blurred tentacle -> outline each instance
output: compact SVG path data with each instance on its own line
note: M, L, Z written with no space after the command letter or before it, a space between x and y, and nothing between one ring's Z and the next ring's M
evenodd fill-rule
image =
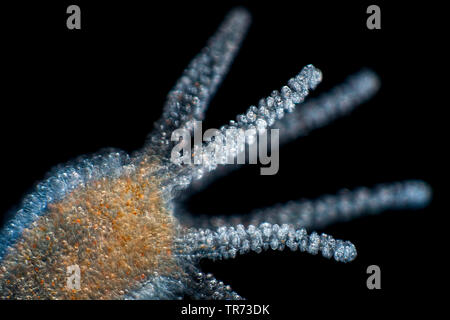
M193 120L202 120L209 103L215 93L218 86L225 76L238 50L248 28L250 20L250 15L244 8L238 8L231 11L227 16L217 31L209 40L206 46L191 62L172 90L169 92L162 116L155 124L155 129L150 136L149 144L157 144L169 148L172 133L175 129L182 128L193 129Z
M346 189L341 190L335 195L325 195L315 200L297 200L254 211L248 214L224 216L210 216L202 215L194 216L185 212L178 213L178 217L184 224L199 227L215 228L225 225L233 225L240 224L247 225L251 224L258 225L263 222L277 223L281 224L285 223L312 229L322 228L334 223L359 217L365 214L376 214L387 210L416 209L424 207L431 201L432 193L430 186L423 181L412 180L387 184L380 184L371 189L364 187L360 187L351 191Z
M293 115L282 120L279 124L280 132L280 144L287 143L301 136L306 135L315 129L325 126L336 119L348 114L361 104L373 97L378 90L380 85L379 77L372 71L367 69L362 70L349 76L343 83L336 86L326 93L319 96L304 103Z

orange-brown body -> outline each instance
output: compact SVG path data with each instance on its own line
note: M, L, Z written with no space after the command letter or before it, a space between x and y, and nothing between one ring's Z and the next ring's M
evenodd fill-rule
M172 254L175 229L173 219L162 198L158 179L151 175L154 165L143 162L131 174L116 178L107 177L91 182L85 186L76 188L62 200L49 205L46 213L25 230L21 238L5 257L0 266L0 291L3 299L115 299L123 297L129 290L138 289L142 283L156 272L161 275L172 274L177 267ZM67 266L78 265L81 273L80 290L72 289L67 286Z

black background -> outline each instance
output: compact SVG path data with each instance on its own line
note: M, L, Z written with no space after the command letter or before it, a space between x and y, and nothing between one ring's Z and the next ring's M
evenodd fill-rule
M202 264L204 271L211 272L249 300L275 303L282 308L294 311L302 304L339 302L344 310L352 302L375 304L396 301L398 297L420 297L430 293L443 272L435 251L438 245L436 228L441 222L440 202L444 193L436 179L445 173L438 170L437 112L443 105L436 96L434 72L441 67L431 46L436 42L430 35L438 35L438 8L379 2L345 2L337 4L310 1L266 2L242 2L252 14L253 22L246 39L227 77L212 102L203 127L219 127L272 91L281 87L305 65L311 63L323 71L324 79L314 96L328 89L362 67L369 67L380 75L382 86L375 98L363 105L351 115L282 148L280 154L280 170L276 176L260 176L258 166L249 166L216 182L206 191L192 197L187 205L193 213L231 214L303 197L312 198L341 189L407 179L423 179L432 185L435 194L432 204L424 210L390 212L332 226L323 230L339 238L351 240L358 248L358 259L346 266L317 256L287 252L269 252L238 257L234 260ZM191 59L204 45L229 9L240 2L215 3L202 1L161 4L118 1L58 1L44 3L29 2L2 7L1 135L2 139L2 174L0 212L4 213L19 203L23 195L54 166L82 154L95 152L104 147L114 147L130 152L141 147L155 120L159 117L166 95ZM68 4L80 4L82 15L82 30L66 30L66 10ZM366 9L371 3L381 6L382 30L368 30ZM368 290L366 268L372 264L380 265L382 290Z

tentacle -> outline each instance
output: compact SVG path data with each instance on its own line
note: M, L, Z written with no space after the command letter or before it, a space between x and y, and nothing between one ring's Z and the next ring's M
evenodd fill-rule
M346 221L360 216L364 214L375 214L386 210L413 209L421 208L427 205L431 197L431 189L426 183L419 181L407 181L391 184L381 184L372 189L361 187L351 191L346 189L339 191L335 196L327 195L312 201L305 200L289 202L286 204L260 210L250 214L248 218L250 223L256 223L263 221L298 224L310 229L322 228L328 225L341 221Z
M415 209L425 207L430 201L432 194L430 186L422 181L413 180L379 185L371 189L360 187L352 191L345 189L341 190L335 195L327 195L315 200L307 200L291 201L285 204L280 204L267 208L256 210L248 214L227 216L194 216L187 213L179 213L179 219L186 225L193 225L197 227L219 227L225 225L233 225L240 224L247 225L251 224L258 225L263 222L277 223L281 224L286 223L304 227L308 229L317 229L341 221L359 217L364 214L376 214L387 210L404 209Z
M319 96L300 105L291 115L276 122L274 126L280 129L280 146L290 142L301 136L307 135L312 131L328 124L338 118L347 115L359 105L370 99L378 90L380 85L380 81L375 73L367 69L363 69L347 78L345 82L336 86L329 91ZM187 198L190 194L201 191L215 180L230 173L241 166L238 165L219 165L216 170L206 173L202 179L193 181L189 193L184 193L182 198ZM264 108L267 103L263 98L259 104L259 108Z
M181 128L193 129L193 120L202 120L206 109L218 86L221 82L226 74L238 50L248 28L250 20L249 12L242 8L238 8L233 10L229 13L216 33L210 39L207 45L192 61L176 84L174 88L169 92L162 116L155 125L155 130L150 136L150 144L157 144L163 146L169 146L172 132L176 129Z
M285 224L281 225L266 223L262 223L258 228L250 224L246 230L242 224L235 227L219 227L216 232L209 229L194 229L185 235L183 240L185 244L185 254L194 258L224 259L235 258L238 253L243 254L252 251L259 253L270 248L273 250L283 250L287 247L294 251L298 250L315 255L320 252L324 257L329 258L333 257L337 262L349 262L355 259L357 254L355 246L349 241L336 240L331 236L324 234L320 235L313 231L310 236L304 228L296 229L291 225Z
M247 145L253 145L257 140L257 134L265 131L273 126L277 120L282 119L286 113L292 113L297 105L303 102L310 90L315 89L322 79L322 73L312 65L306 65L296 77L289 80L289 86L283 86L280 92L276 90L268 97L264 99L259 108L252 106L243 114L237 116L237 121L230 121L228 125L222 126L219 132L215 137L216 139L205 144L197 149L194 146L194 158L196 154L200 163L192 167L192 175L194 179L201 179L205 173L215 170L219 164L227 163L228 159L235 159L238 155L245 151L245 144L240 143L242 138L242 132L245 132L245 141ZM226 140L225 144L222 142Z
M194 161L189 164L184 164L184 156L176 156L177 152L171 152L174 157L167 165L174 168L170 171L175 172L175 177L171 179L172 182L170 188L176 192L180 189L185 189L194 180L202 178L204 174L216 169L218 164L226 163L229 158L234 159L245 150L246 145L250 146L256 143L257 139L257 134L264 131L273 126L276 120L282 119L286 113L294 111L296 105L302 102L309 93L309 91L315 88L320 82L322 78L322 72L311 65L307 65L296 77L289 80L289 86L282 87L281 93L275 90L270 96L265 99L266 104L258 109L252 105L245 114L238 115L238 121L230 121L229 125L225 125L214 135L215 139L200 145L194 145L193 149ZM242 142L242 132L245 132L245 138ZM223 142L226 136L226 143Z
M239 294L232 290L232 289L229 285L225 285L222 281L218 281L211 273L206 274L199 272L192 278L192 282L187 291L187 292L191 298L196 299L202 300L206 299L221 300L244 300Z

